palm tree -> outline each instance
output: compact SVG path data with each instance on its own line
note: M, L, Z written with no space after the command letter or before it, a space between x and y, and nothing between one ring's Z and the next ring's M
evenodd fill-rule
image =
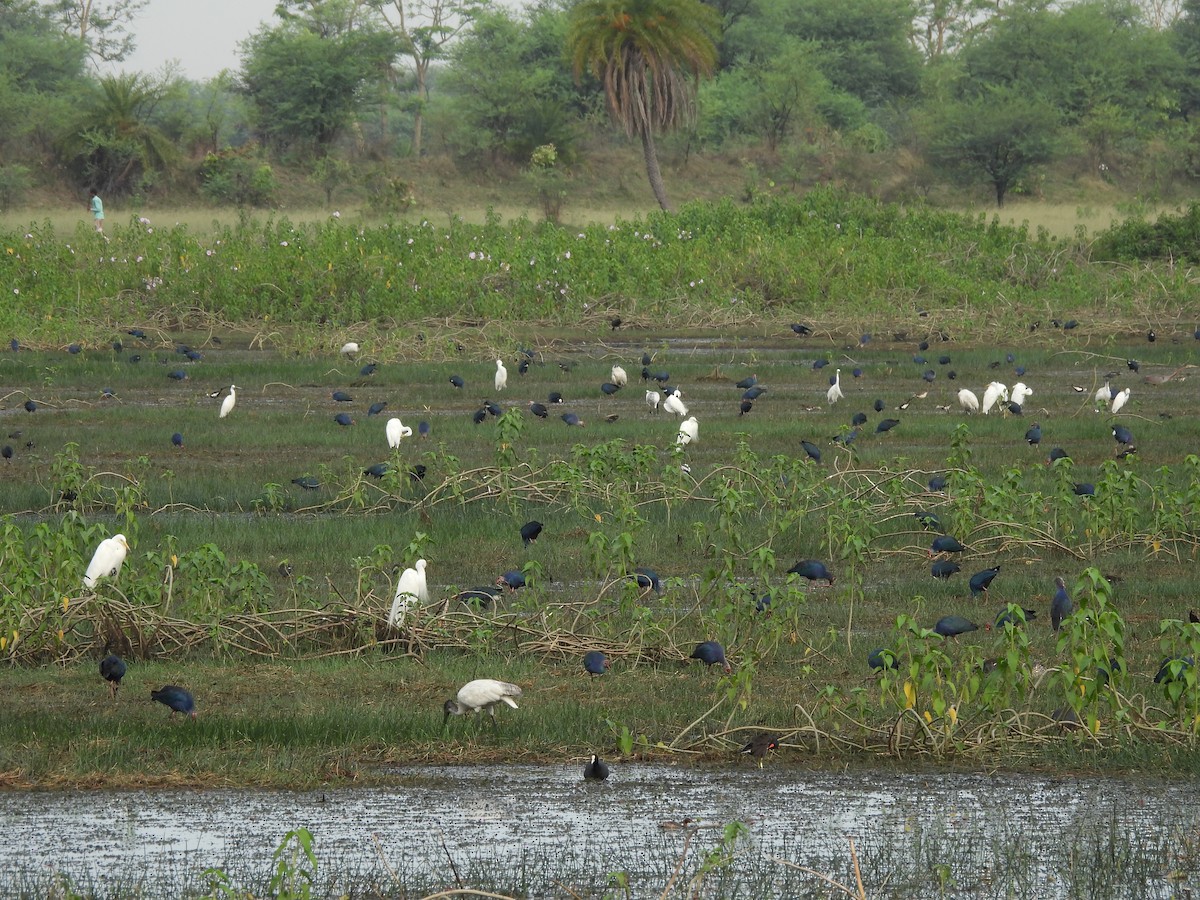
M122 74L101 77L80 122L64 148L64 155L78 167L85 181L103 192L124 194L135 190L145 174L169 169L177 157L177 151L171 140L153 123L156 107L167 95L170 87L138 74Z
M657 158L653 132L671 130L689 123L694 114L696 89L700 77L711 73L717 61L716 39L720 30L720 14L699 0L583 0L572 10L567 42L577 80L586 69L601 80L611 118L630 136L640 136L650 185L662 209L670 209Z

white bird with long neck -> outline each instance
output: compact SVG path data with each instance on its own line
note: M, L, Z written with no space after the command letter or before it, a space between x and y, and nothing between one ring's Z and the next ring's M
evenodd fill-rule
M1011 402L1019 406L1023 406L1026 398L1033 394L1033 390L1022 382L1019 382L1012 387L1010 398Z
M997 382L991 382L985 390L981 408L984 415L988 414L998 401L1002 400L1008 402L1008 392L1007 388L1004 384Z
M219 418L225 418L234 408L236 404L236 385L231 385L228 394L222 402L219 413Z
M978 397L972 391L964 388L958 392L957 397L960 407L968 413L974 413L979 411L980 406Z
M126 537L122 534L117 534L100 542L86 569L83 579L83 586L89 590L94 588L97 581L103 578L116 578L130 549Z
M659 393L648 389L645 393L645 401L651 413L657 412L659 408L661 398Z
M1114 414L1118 413L1128 401L1131 393L1130 388L1125 388L1113 397L1111 403L1110 412Z
M1095 411L1098 412L1102 406L1107 408L1112 398L1112 390L1107 379L1102 386L1095 391L1094 400Z
M399 418L390 418L386 424L385 428L385 432L389 448L394 449L398 448L403 438L411 436L413 432L411 427L403 425Z
M626 370L622 367L618 365L614 365L611 369L610 376L610 381L617 386L623 387L627 385L628 381L628 376Z
M695 416L691 416L680 424L676 440L677 446L686 446L691 443L698 441L698 422Z
M418 559L414 568L408 568L401 574L388 620L389 627L399 627L402 623L410 605L415 600L428 604L429 598L426 576L426 560Z
M500 358L496 360L497 367L494 382L496 392L502 391L506 388L508 372Z
M840 387L840 368L835 371L835 378L833 383L829 388L827 392L827 401L831 406L840 400L843 399L844 395Z
M514 684L491 679L477 679L466 684L457 693L456 698L447 700L443 706L444 715L443 728L451 715L461 716L471 712L478 712L485 710L489 713L493 728L497 728L495 718L495 707L502 703L516 709L518 705L515 698L522 697L522 689Z
M688 408L681 398L681 393L679 389L675 389L667 396L661 407L667 412L678 415L682 418L689 415Z

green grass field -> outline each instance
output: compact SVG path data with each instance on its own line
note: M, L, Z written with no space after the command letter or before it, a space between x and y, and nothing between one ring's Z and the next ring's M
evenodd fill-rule
M1009 346L982 346L965 338L916 348L927 333L918 319L902 341L877 328L864 346L855 327L799 339L784 323L710 334L621 329L603 336L513 326L469 341L430 322L427 341L449 347L442 362L404 362L405 347L365 342L359 357L283 354L246 332L156 334L113 351L3 353L3 442L14 449L0 485L6 520L3 619L6 706L0 765L7 785L151 782L311 784L333 779L373 780L393 761L631 753L729 754L752 726L785 733L784 752L831 762L849 756L910 755L986 762L1002 747L1012 765L1042 765L1049 755L1085 768L1159 763L1189 771L1194 685L1176 697L1151 681L1164 654L1191 648L1186 626L1164 647L1159 622L1185 618L1193 604L1199 486L1191 330L1160 331L1155 343L1115 341L1098 325L1015 334ZM1087 696L1096 736L1064 735L1049 718L1112 643L1095 622L1060 640L1047 624L1054 577L1064 576L1081 604L1077 578L1091 565L1110 578L1127 673L1112 692ZM526 689L521 710L502 710L499 737L459 720L443 736L439 704L471 677L503 678ZM900 614L927 628L946 613L989 624L1010 602L1037 610L1024 642L1003 629L945 642L896 626ZM698 443L674 450L679 418L648 411L639 377L642 352L680 388L700 428ZM1015 365L1034 392L1021 415L965 416L954 399L958 388L1016 381ZM396 632L384 626L398 569L427 558L432 603ZM92 546L122 529L134 545L119 580L87 598L78 585ZM931 533L913 518L930 509L969 547L949 581L929 577ZM532 585L482 612L448 600L454 592L524 567ZM1117 461L1109 414L1094 412L1093 393L1109 376L1132 397L1117 419L1134 432L1137 453ZM202 714L196 722L169 724L147 691L169 680L192 688ZM107 639L131 659L131 674L114 704L94 668ZM735 669L728 679L685 662L696 640L720 638ZM835 585L795 583L784 571L803 557L828 562ZM668 585L662 597L642 596L620 576L635 565L653 567ZM907 668L881 686L865 662L874 647L893 648ZM383 423L392 415L431 431L388 450ZM613 669L601 680L584 679L578 657L592 647L608 651ZM768 391L740 416L738 380L753 372ZM519 410L555 389L568 400L544 421ZM999 689L978 667L1011 651L1017 663ZM1002 569L986 597L971 599L967 577L998 564ZM831 444L858 411L868 416L851 451ZM615 363L628 370L631 384L610 398L599 391ZM540 540L523 549L517 528L534 517L546 525ZM474 425L472 415L486 399L515 412ZM840 366L845 400L827 404L829 374ZM750 592L775 592L771 616L756 614ZM494 391L495 352L507 360L509 388ZM234 413L218 420L219 396L238 384ZM362 470L383 461L398 474L375 481ZM535 351L527 375L518 375L519 346ZM1071 463L1044 464L1053 446L1069 450ZM1040 448L1023 440L1034 420L1045 432ZM820 464L805 461L801 439L822 449ZM179 341L202 351L194 364L174 351ZM1094 482L1096 497L1075 497L1072 483ZM573 410L587 425L570 429L557 415ZM930 476L948 473L947 491L929 491ZM889 434L873 433L885 415L901 420ZM319 479L316 491L292 484L303 475ZM423 482L404 477L418 463L427 467ZM336 426L335 413L350 412L357 424ZM917 692L905 715L905 681Z

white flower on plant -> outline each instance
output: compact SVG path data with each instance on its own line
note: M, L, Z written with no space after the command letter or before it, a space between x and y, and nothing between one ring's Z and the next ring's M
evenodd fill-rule
M563 255L565 259L570 259L571 255L570 251L566 251Z
M331 215L331 218L338 219L340 219L341 216L340 211L335 210Z

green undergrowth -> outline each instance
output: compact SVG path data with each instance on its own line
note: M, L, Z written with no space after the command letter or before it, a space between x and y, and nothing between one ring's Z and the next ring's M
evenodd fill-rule
M891 320L926 310L1004 325L1027 317L1076 316L1174 319L1191 291L1184 272L1171 266L1136 268L1091 261L1085 236L1062 242L1045 233L925 207L890 205L829 190L815 190L801 200L771 199L743 207L730 201L688 204L678 212L572 229L490 216L483 225L392 222L384 225L244 219L207 235L136 220L98 236L82 226L66 241L47 223L0 235L0 289L18 299L0 312L0 327L34 346L79 340L102 341L103 323L156 323L162 327L254 322L264 340L277 340L286 326L370 322L405 336L405 357L437 358L445 347L419 344L420 322L452 315L461 321L535 321L574 326L618 313L628 322L713 326L773 315L843 316L849 304L862 319ZM314 331L291 334L292 348L311 352Z

